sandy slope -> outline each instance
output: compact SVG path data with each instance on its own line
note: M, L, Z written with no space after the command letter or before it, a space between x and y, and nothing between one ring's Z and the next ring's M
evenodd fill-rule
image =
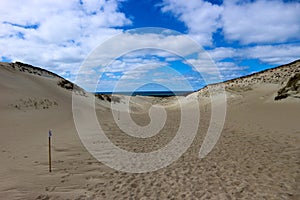
M226 82L227 100L227 112L225 125L220 139L211 153L203 159L198 158L199 149L206 133L210 117L209 99L206 88L187 97L193 99L199 99L201 114L198 133L192 145L181 158L169 166L158 171L140 174L135 174L120 172L110 168L100 163L91 156L82 145L77 134L72 115L72 92L56 85L61 78L35 69L36 74L13 68L4 63L0 63L0 160L0 199L300 199L300 152L299 99L290 97L279 101L274 101L277 91L284 86L290 76L300 70L299 61L292 64L244 78ZM122 133L113 120L107 101L97 100L96 110L100 123L107 135L115 144L124 149L135 152L148 152L159 149L168 143L176 134L180 118L180 112L175 99L163 99L144 97L136 97L131 100L132 110L131 114L136 123L142 125L149 123L148 109L153 104L161 104L166 106L168 115L167 122L161 132L155 136L147 139L134 138ZM47 134L50 127L53 131L53 173L48 173L47 142ZM82 95L83 102L90 97L88 93L86 97ZM121 111L122 104L123 98L119 106ZM195 105L185 104L191 108Z

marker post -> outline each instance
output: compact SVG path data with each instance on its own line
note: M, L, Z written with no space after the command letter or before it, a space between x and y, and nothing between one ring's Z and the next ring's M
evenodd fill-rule
M51 140L52 132L53 131L49 130L48 135L48 152L49 166L49 172L53 171L51 169L52 166L51 165Z

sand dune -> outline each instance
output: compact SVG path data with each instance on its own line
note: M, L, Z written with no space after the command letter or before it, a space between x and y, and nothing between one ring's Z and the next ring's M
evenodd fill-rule
M220 87L219 84L210 85L186 97L184 106L194 107L189 101L197 99L200 103L201 118L197 134L190 148L176 161L169 166L154 172L136 174L117 171L99 162L91 156L81 143L74 124L72 112L72 90L76 90L84 105L93 95L86 92L79 87L50 72L20 63L0 63L0 160L0 199L300 199L300 128L299 124L300 114L299 110L300 100L297 96L300 90L293 90L293 94L279 101L273 100L283 88L291 88L289 81L291 77L300 72L300 60L289 64L244 77L225 82L227 98L227 109L225 125L217 145L203 160L198 157L199 149L207 131L211 116L209 90L217 92ZM165 126L157 135L145 139L132 137L123 133L114 121L108 98L96 98L96 111L99 121L107 136L113 143L126 150L134 152L150 152L164 147L175 136L180 120L180 112L177 98L133 97L120 96L113 102L120 112L128 112L123 107L125 101L129 99L131 107L130 113L136 123L145 126L150 122L148 111L153 104L165 106L168 115ZM48 173L48 129L52 129L53 171Z

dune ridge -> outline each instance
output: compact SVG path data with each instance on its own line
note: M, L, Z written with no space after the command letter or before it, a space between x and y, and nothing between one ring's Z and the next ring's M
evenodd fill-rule
M226 90L234 92L234 91L241 92L249 90L251 90L254 85L259 84L272 84L283 85L294 75L298 73L300 73L300 60L296 60L288 64L283 65L273 68L265 70L248 75L233 79L226 81L220 83L210 84L201 89L197 91L198 93L199 91L200 95L208 96L209 94L209 89L212 90L218 90L219 86L224 86Z

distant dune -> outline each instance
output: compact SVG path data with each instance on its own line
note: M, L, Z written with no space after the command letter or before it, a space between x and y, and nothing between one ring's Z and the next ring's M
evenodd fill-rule
M0 160L0 199L197 199L300 199L300 156L300 111L299 85L300 59L292 63L221 83L209 85L198 91L185 97L178 97L186 100L184 106L193 111L196 106L188 102L192 100L199 100L201 117L197 134L192 144L182 157L169 166L154 172L135 174L116 171L99 162L89 154L80 141L73 119L72 108L72 90L81 98L83 104L88 104L88 99L94 98L94 94L88 93L78 86L49 71L18 62L14 63L0 63ZM112 142L124 150L135 152L148 152L157 150L165 146L176 134L180 121L180 110L177 97L137 97L98 95L95 100L97 117L102 128ZM110 106L112 102L121 113L128 112L137 124L145 127L150 121L148 112L151 105L158 104L164 106L168 115L164 128L156 135L147 139L135 138L123 133L114 121ZM224 84L227 98L227 110L224 128L218 142L212 151L203 159L198 158L199 150L207 131L211 115L211 106L210 92L218 92ZM48 173L48 129L53 131L52 143L53 171ZM130 112L122 108L126 100L130 101Z
M224 84L226 90L234 92L234 91L239 92L250 90L256 85L263 84L274 84L279 85L283 87L286 82L294 75L298 73L300 73L300 60L297 60L293 62L288 64L269 69L259 72L245 76L226 81L222 83L221 84ZM202 89L199 90L199 93L209 95L208 92L208 88L217 88L220 86L220 83L216 83L217 84L212 84L207 86Z

